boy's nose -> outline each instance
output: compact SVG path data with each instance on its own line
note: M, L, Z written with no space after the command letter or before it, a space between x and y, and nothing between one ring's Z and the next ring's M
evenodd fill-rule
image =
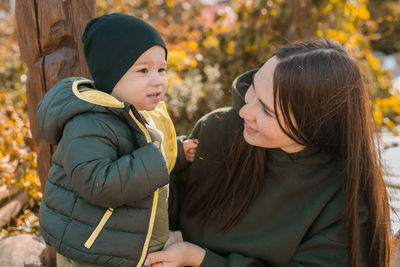
M151 84L154 85L159 85L163 83L164 82L164 78L162 77L157 73L158 74L153 75L151 79Z

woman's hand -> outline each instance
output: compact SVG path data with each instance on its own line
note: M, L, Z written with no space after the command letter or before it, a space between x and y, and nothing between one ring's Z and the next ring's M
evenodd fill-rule
M176 242L167 247L165 250L151 253L148 255L144 267L169 267L192 266L199 266L203 260L206 253L204 249L188 242Z
M194 139L188 139L184 141L183 142L183 148L186 160L189 162L193 162L196 151L197 146L198 144L198 140L193 138Z

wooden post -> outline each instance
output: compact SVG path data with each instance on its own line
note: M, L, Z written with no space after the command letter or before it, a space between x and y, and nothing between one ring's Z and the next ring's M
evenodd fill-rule
M39 103L45 94L55 83L64 78L74 76L91 77L83 53L81 38L87 22L96 16L96 0L17 0L15 10L17 25L17 35L21 56L28 68L27 89L28 111L32 135L38 150L38 172L41 183L42 191L44 191L45 184L50 166L51 158L54 147L46 143L39 135L36 125L36 111ZM56 266L54 251L49 246L46 250L46 266Z

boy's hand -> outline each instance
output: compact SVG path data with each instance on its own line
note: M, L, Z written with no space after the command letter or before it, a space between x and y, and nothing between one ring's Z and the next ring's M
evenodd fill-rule
M158 141L153 141L153 144L156 145L157 148L160 149L160 142Z
M188 139L184 141L183 142L183 148L186 160L189 162L193 162L197 147L198 143L198 140L193 138L194 139Z

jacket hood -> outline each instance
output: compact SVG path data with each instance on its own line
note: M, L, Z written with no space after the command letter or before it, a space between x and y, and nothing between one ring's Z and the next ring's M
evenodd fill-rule
M36 117L38 130L40 134L48 143L57 145L61 138L65 124L71 119L76 116L83 113L90 112L113 113L118 114L125 108L129 109L128 104L119 101L111 95L95 89L94 82L85 78L77 77L63 79L55 84L46 94L38 106Z
M259 70L257 69L253 69L239 76L233 81L232 86L232 106L235 110L239 111L241 107L245 104L244 99L244 97L249 87L252 83L254 74Z

